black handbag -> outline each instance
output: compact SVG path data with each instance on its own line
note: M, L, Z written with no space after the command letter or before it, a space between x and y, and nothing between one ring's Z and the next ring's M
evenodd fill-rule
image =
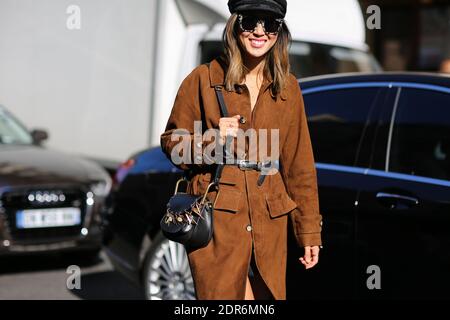
M188 181L186 171L184 176L177 181L174 194L169 200L167 204L167 210L160 222L161 229L164 236L170 240L183 244L187 249L198 249L207 246L211 239L213 234L213 218L214 204L206 197L211 187L218 187L220 178L224 164L220 162L217 166L213 181L208 186L203 195L194 195L183 192L178 192L179 184L183 181ZM215 90L221 111L223 117L227 117L228 113L221 90L222 86L216 86ZM228 135L226 145L230 146L229 140L234 138ZM216 195L216 200L219 192L219 189Z

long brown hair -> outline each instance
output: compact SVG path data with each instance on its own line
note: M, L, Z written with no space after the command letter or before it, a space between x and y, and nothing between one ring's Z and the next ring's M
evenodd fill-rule
M222 57L228 68L227 69L225 79L225 86L227 91L234 91L236 85L242 83L248 71L244 64L243 59L244 50L239 43L239 27L237 23L238 14L234 12L229 19L224 30L223 35L224 51ZM288 50L292 39L289 29L283 21L282 27L279 33L276 42L270 50L266 53L263 74L264 78L269 78L271 75L273 80L272 89L272 95L275 96L280 93L282 89L286 86L290 70L289 55Z

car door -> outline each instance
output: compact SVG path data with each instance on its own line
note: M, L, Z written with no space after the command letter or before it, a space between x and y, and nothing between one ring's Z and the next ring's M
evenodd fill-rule
M385 103L385 88L368 84L363 86L349 83L344 85L327 85L305 89L303 93L310 134L312 142L318 177L320 209L323 219L323 231L322 235L324 248L321 252L319 265L312 269L305 272L299 265L297 259L301 252L290 249L288 266L288 294L294 291L289 288L300 285L302 290L295 291L295 298L342 298L354 296L354 256L355 202L357 195L357 190L362 175L355 167L366 165L369 159L371 141L375 133L377 114L381 104Z
M358 250L358 293L360 297L404 298L417 298L450 297L450 256L448 252L450 219L450 90L444 87L406 83L394 83L390 93L393 98L392 108L386 109L380 119L374 151L374 158L358 197L358 208L356 221ZM380 289L369 289L366 280L377 272ZM368 266L374 266L378 271L367 272Z

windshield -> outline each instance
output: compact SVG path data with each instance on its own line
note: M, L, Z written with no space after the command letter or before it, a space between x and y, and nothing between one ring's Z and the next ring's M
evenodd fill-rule
M376 60L370 53L360 50L323 44L297 41L293 41L289 50L290 58L291 70L297 78L301 78L318 75L349 72L368 72L381 71L381 68ZM209 62L219 55L222 50L222 43L219 41L203 41L201 44L201 63Z
M22 125L10 114L5 110L0 107L0 144L32 144L32 138L28 132L23 125Z

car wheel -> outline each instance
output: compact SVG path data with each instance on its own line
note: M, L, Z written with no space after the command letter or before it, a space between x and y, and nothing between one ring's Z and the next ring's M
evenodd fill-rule
M145 296L148 300L195 300L195 291L187 255L184 246L178 243L167 240L160 232L154 239L151 247L148 252L144 263L143 272L143 277Z

